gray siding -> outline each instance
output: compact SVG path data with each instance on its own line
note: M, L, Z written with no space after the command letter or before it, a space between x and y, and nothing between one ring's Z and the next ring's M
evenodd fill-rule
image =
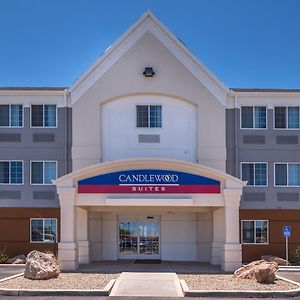
M241 209L274 209L278 208L287 209L300 209L300 201L299 196L300 192L300 188L296 187L274 187L274 162L300 162L300 130L275 130L273 127L273 109L267 109L268 117L267 130L240 129L240 109L226 109L226 132L227 154L227 173L240 178L240 162L268 162L268 187L245 187L242 198L241 205Z
M72 124L71 119L72 115L71 108L58 108L57 128L30 128L30 108L24 107L24 128L0 128L0 156L0 160L24 160L24 181L23 185L0 185L0 207L59 207L59 203L55 186L49 185L30 185L30 160L52 160L57 161L57 172L59 177L71 172L72 168L71 157L71 146L72 142L71 129ZM19 136L21 139L11 139L11 135ZM68 127L66 129L66 123L68 123ZM5 139L5 136L10 137Z

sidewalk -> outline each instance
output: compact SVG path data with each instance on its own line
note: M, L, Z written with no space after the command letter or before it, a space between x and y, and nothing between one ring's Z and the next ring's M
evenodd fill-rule
M110 296L131 296L174 297L183 297L183 293L178 277L169 263L164 263L160 264L150 265L144 264L140 265L136 264L132 264L128 267L127 271L122 273L116 281L111 293Z

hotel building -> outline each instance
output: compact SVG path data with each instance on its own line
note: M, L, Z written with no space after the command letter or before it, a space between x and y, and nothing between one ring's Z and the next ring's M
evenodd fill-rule
M152 259L209 262L231 272L243 262L250 261L266 254L284 256L285 241L282 235L282 226L288 225L292 227L291 250L300 244L300 153L299 149L300 127L300 90L248 89L230 89L221 82L151 13L147 12L100 57L70 88L0 88L0 247L7 246L10 255L26 253L34 249L51 250L57 246L61 264L65 270L75 269L78 265L94 261L126 259Z

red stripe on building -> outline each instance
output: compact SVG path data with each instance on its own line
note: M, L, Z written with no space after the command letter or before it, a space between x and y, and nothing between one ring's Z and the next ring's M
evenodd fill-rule
M78 185L78 193L129 193L148 194L181 193L188 194L186 193L199 194L211 194L220 193L220 185L188 185L170 186L166 185L162 186L154 186L156 185L151 186L147 185L148 186L131 186L109 185Z

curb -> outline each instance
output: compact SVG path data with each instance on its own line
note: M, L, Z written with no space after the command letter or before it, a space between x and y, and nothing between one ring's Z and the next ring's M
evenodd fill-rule
M278 278L285 281L295 284L298 288L293 290L285 291L252 291L230 290L216 290L212 291L206 290L190 290L187 285L185 281L181 279L180 282L184 295L184 297L205 297L228 298L289 298L296 297L300 296L300 284L296 282L289 280L279 276L275 276Z
M96 290L92 290L70 289L60 289L62 290L57 289L57 290L52 289L44 290L46 289L41 290L35 289L0 289L0 296L109 296L109 295L116 280L114 279L109 281L107 285L102 289ZM7 280L12 278L5 278ZM20 276L20 274L17 275Z

